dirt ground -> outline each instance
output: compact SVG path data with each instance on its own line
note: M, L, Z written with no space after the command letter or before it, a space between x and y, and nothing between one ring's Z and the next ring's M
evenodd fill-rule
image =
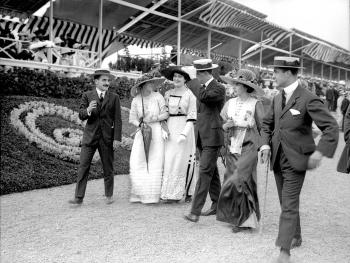
M189 210L190 204L163 204L153 205L129 204L128 197L130 187L128 175L115 176L115 203L109 206L105 205L103 197L103 180L95 180L88 183L87 194L83 205L75 209L66 202L73 196L75 185L71 185L2 196L1 197L1 263L29 263L112 262L238 262L242 263L259 262L271 262L278 254L278 249L273 245L277 234L280 210L273 176L270 172L268 179L267 202L262 235L258 231L233 234L229 225L216 221L214 216L200 218L199 223L191 223L183 220L183 214ZM301 218L303 241L303 246L292 251L293 262L311 263L350 263L350 175L336 173L336 164L344 144L342 138L334 159L324 159L321 167L307 174L301 197ZM259 167L259 186L264 189L264 167Z

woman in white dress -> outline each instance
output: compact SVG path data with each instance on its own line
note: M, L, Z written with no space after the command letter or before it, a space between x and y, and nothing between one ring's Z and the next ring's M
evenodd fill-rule
M161 84L165 79L143 76L131 90L131 94L134 98L132 101L129 118L129 122L139 128L144 124L149 125L152 130L152 136L149 148L148 157L148 163L146 160L144 141L140 128L136 132L130 156L130 167L131 189L130 202L153 203L158 203L160 198L161 184L163 171L164 151L164 140L162 136L162 130L160 122L168 118L167 108L163 97L159 92L154 92L155 88Z
M170 202L174 202L182 200L190 201L190 186L195 184L194 179L195 161L195 147L194 128L193 124L196 120L197 116L196 102L196 98L190 89L186 86L186 82L191 80L189 74L179 67L170 67L161 72L165 77L173 82L175 88L170 90L165 93L165 100L168 107L169 117L167 121L167 125L170 133L169 137L165 143L165 157L163 178L161 192L161 199Z

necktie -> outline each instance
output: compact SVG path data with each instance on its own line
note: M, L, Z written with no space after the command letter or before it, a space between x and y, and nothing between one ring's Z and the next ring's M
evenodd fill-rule
M282 93L282 111L286 105L286 94L283 88Z
M103 93L100 94L100 99L99 97L101 104L103 102L104 96L103 98Z

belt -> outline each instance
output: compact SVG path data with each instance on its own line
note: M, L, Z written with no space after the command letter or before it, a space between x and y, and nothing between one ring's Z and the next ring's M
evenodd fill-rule
M188 116L185 114L169 114L170 117L185 116Z

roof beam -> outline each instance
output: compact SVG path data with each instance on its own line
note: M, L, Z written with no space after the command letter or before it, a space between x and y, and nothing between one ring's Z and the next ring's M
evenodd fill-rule
M153 5L153 6L146 10L143 10L144 12L128 23L116 31L117 34L120 34L124 32L132 26L151 13L151 11L153 11L168 1L169 0L160 0L159 2ZM114 2L113 0L112 2Z
M166 29L160 32L153 37L155 41L156 40L160 38L166 34L173 30L177 27L177 23L174 23ZM195 9L188 13L181 16L181 18L190 18L207 6L211 4L210 2L209 2Z
M178 17L166 14L156 11L151 8L147 8L122 0L109 0L109 1L125 6L139 10L156 15L175 21L185 23L205 29L233 38L241 40L250 43L255 44L259 43L258 42L241 37L221 31L216 29L210 28L210 27L187 20L182 17ZM290 52L282 49L263 44L262 47L266 47L268 49L272 50L289 55L291 53ZM335 65L330 64L326 62L320 62L326 65L350 71L349 69L345 68ZM301 56L297 54L293 54L293 56L300 57L302 57Z

